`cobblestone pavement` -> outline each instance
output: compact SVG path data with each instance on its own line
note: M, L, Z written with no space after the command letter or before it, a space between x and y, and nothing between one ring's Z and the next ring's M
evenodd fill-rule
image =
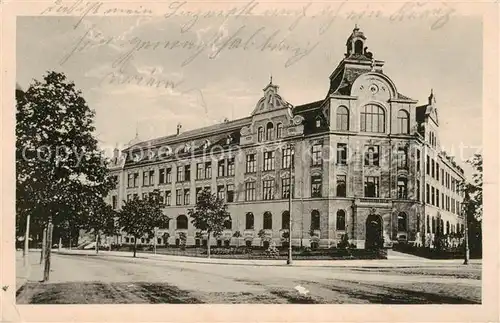
M261 303L330 303L431 304L481 303L481 264L464 266L453 263L439 263L427 262L421 266L372 266L353 266L327 267L226 265L202 263L190 263L105 255L63 255L53 254L50 282L41 283L41 267L32 271L29 281L17 292L17 303L84 304L143 303Z

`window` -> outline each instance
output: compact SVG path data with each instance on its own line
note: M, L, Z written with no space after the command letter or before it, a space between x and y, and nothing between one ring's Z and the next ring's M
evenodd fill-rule
M117 196L113 195L112 198L112 208L115 209L117 208Z
M188 229L188 220L186 216L184 215L179 215L177 218L177 229Z
M204 179L204 174L203 163L198 163L197 166L196 175L196 179L201 180L199 179Z
M341 106L337 108L336 122L336 129L341 131L345 131L349 130L349 112L347 108L343 106Z
M311 178L311 197L321 197L322 195L322 179L321 175L312 175Z
M235 163L234 157L230 158L229 158L227 162L227 176L234 176L235 172L235 168L234 161Z
M197 187L196 190L196 201L199 201L200 195L201 191L202 193L203 188L201 187Z
M256 154L248 154L246 157L246 173L252 173L256 172Z
M129 188L134 187L134 174L130 173L128 174L128 178L127 187Z
M336 230L341 231L345 231L346 227L346 218L345 211L343 210L338 210L336 214Z
M268 211L266 211L263 215L263 229L272 229L272 214Z
M450 225L449 221L446 221L446 234L449 234L450 232Z
M379 177L370 176L366 176L365 179L365 184L364 189L365 193L365 197L379 197Z
M246 214L245 225L245 229L249 230L253 230L254 228L254 217L253 213L249 212Z
M435 164L434 159L431 159L431 177L434 178L435 178Z
M400 147L398 148L397 159L397 165L399 169L406 169L407 167L407 149L404 147Z
M431 204L434 205L435 205L435 188L433 187L431 187Z
M210 179L212 177L212 173L211 162L206 162L205 165L205 179Z
M159 184L164 184L165 182L165 169L159 169Z
M182 205L182 189L177 189L176 192L176 205Z
M416 152L416 165L417 171L420 171L421 161L421 157L420 153L421 154L419 149L417 149Z
M370 132L381 133L385 132L385 115L384 110L380 107L376 105L372 104L368 104L363 107L360 115L361 117L360 123L361 125L361 131L366 132Z
M320 214L318 210L312 210L311 215L311 222L310 226L311 230L320 230Z
M400 212L398 215L398 231L402 232L406 232L407 230L407 216L404 212Z
M293 161L294 151L291 147L287 147L282 149L282 168L285 169L291 168L293 165Z
M311 162L311 166L321 166L322 164L322 144L318 143L312 146Z
M419 201L420 201L420 180L416 180L416 200Z
M184 173L185 179L183 180L187 181L190 181L190 165L185 165L184 167L184 171L185 175Z
M320 128L321 126L321 119L319 116L316 120L315 124L316 128Z
M166 183L168 184L172 182L172 174L171 169L170 167L166 169Z
M264 180L263 183L263 199L266 200L270 200L274 199L274 179L270 180Z
M274 165L275 163L275 152L273 151L266 151L268 152L264 152L264 171L270 171L275 169Z
M440 205L439 201L440 195L439 189L436 188L436 206L439 207Z
M290 222L290 216L289 211L284 211L282 214L282 229L289 229L290 225L289 220Z
M426 174L429 175L430 175L430 158L427 154L426 159Z
M408 134L409 132L409 115L407 111L401 109L401 110L398 111L398 117L397 115L398 121L398 127L399 133L404 134Z
M365 152L365 165L368 166L379 166L379 146L367 146Z
M245 184L245 200L247 201L251 201L255 200L255 182L248 182L246 183Z
M398 198L401 199L407 199L407 179L404 177L400 177L402 176L398 177Z
M347 149L347 144L343 143L338 143L337 146L337 165L347 165L347 153L348 153Z
M430 218L428 214L426 217L426 232L429 233L430 233Z
M251 247L252 245L252 241L250 240L246 240L245 243L246 247Z
M218 167L217 176L220 177L224 177L225 175L225 160L223 159L218 161Z
M283 125L282 123L278 123L277 125L276 132L276 138L279 139L283 137Z
M150 170L148 174L149 174L148 179L148 185L154 185L154 172L155 174L154 170Z
M444 193L441 193L441 208L444 209L445 207L445 200Z
M143 173L143 186L147 186L149 185L148 182L148 173L149 172L145 171Z
M218 186L217 187L217 198L221 200L225 201L225 189L224 185L220 185Z
M234 202L234 184L227 184L226 189L227 202L229 203Z
M171 204L171 193L170 191L166 191L165 194L165 204L168 206L172 205Z
M148 196L148 193L143 193L142 195L142 199L145 200L147 200Z
M338 197L346 197L346 175L337 175L336 178L337 183L336 186L336 193Z
M436 180L439 181L440 169L438 162L436 162Z
M182 166L178 166L177 169L177 174L176 181L179 182L183 182L185 177L184 176L184 168Z
M286 178L282 178L282 190L281 194L283 199L288 199L290 196L290 177L284 177Z
M436 220L433 216L432 218L432 225L431 230L432 228L432 233L436 233Z
M266 126L266 140L273 140L273 138L274 126L272 122L268 122Z
M445 184L445 177L444 170L445 169L441 168L441 185L444 186Z
M190 203L190 189L184 189L184 205L189 205Z
M259 127L258 130L258 142L262 142L263 140L264 135L264 131L263 127Z
M426 184L426 203L429 204L430 202L430 188L429 184Z

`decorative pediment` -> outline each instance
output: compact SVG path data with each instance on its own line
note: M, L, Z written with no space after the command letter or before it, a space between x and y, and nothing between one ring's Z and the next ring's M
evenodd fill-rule
M252 115L269 112L270 111L286 108L292 108L292 105L283 99L278 93L278 86L272 83L272 78L271 82L263 89L264 93L263 97L259 100L252 114Z
M263 175L262 178L264 180L274 180L275 178L276 177L272 174L266 173L268 174Z
M256 181L256 177L254 176L247 176L249 177L245 177L244 182L254 182Z

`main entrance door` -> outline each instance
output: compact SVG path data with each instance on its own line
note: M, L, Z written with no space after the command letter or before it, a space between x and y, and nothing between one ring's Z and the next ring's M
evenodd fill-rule
M370 214L367 219L366 224L365 249L378 249L383 247L382 223L382 219L381 219L380 215L374 214Z

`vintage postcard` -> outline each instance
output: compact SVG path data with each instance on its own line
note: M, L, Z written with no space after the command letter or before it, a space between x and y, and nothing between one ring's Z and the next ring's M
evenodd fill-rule
M205 2L54 1L7 1L2 3L2 268L2 322L131 321L494 321L498 321L498 4L494 2L263 2L259 1Z

